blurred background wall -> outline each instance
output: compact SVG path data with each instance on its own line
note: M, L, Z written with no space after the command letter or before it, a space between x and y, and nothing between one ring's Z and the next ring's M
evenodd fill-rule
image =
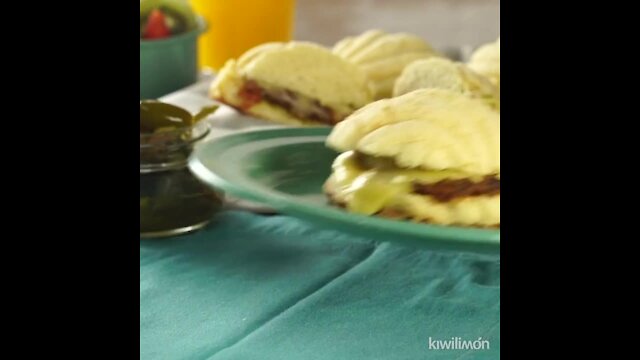
M375 28L393 32L409 32L420 36L437 48L476 46L496 39L499 35L499 25L500 21L499 0L297 0L295 31L295 39L308 40L331 46L341 38Z

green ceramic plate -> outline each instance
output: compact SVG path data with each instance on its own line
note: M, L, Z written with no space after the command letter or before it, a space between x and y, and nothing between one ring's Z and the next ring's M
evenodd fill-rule
M415 246L443 249L452 249L477 252L500 253L500 230L492 230L428 225L353 214L328 204L322 190L323 183L330 173L331 165L337 153L325 147L324 142L330 128L283 128L239 133L218 138L202 145L194 153L190 162L190 169L203 181L236 197L265 204L287 214L309 220L330 228L343 230L375 240L399 242Z

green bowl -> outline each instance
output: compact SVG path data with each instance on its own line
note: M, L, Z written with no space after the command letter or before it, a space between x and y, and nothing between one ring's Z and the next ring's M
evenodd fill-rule
M197 44L198 36L206 30L206 25L203 19L198 19L199 27L192 31L161 40L140 40L140 99L154 99L185 87L196 82L198 73L197 56Z

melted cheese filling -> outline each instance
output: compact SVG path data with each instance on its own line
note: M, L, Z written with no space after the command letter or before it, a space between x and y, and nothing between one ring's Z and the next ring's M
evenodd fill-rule
M337 202L344 203L348 211L368 215L373 215L384 209L392 209L401 213L414 220L423 221L447 225L452 224L490 226L500 224L499 207L500 195L494 195L458 198L447 202L440 202L431 196L413 193L413 183L432 184L443 180L470 179L478 183L482 178L474 178L462 172L452 170L444 171L431 171L416 169L405 169L389 166L366 168L357 159L357 155L352 151L342 154L336 158L333 164L333 172L327 183L328 190Z

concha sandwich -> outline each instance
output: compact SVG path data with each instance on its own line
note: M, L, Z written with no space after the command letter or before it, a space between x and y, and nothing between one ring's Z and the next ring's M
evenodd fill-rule
M324 190L332 202L352 212L368 215L375 215L443 225L453 225L479 227L500 227L500 114L482 102L451 90L439 89L421 89L395 98L377 101L361 109L334 127L326 142L328 146L342 153L334 161L331 175L324 184Z
M210 90L211 97L235 108L240 111L257 117L282 123L296 125L334 125L356 110L372 101L372 95L366 76L359 68L334 54L328 49L315 44L304 42L291 42L289 43L267 43L249 50L238 59L229 60L212 83Z
M468 63L469 68L486 77L499 89L500 85L500 39L498 38L495 42L484 45L480 47L472 54Z
M398 96L405 94L418 89L427 88L437 88L453 90L484 101L492 107L499 110L500 106L500 94L499 89L495 86L486 78L470 69L462 63L456 62L443 58L431 58L416 61L407 66L397 80L394 86L393 95Z
M420 38L412 34L400 33L389 34L379 30L370 30L358 36L348 37L335 44L333 48L333 53L357 65L365 72L373 88L375 99L379 99L391 97L394 83L396 79L407 65L418 59L424 59L439 55L430 45Z

